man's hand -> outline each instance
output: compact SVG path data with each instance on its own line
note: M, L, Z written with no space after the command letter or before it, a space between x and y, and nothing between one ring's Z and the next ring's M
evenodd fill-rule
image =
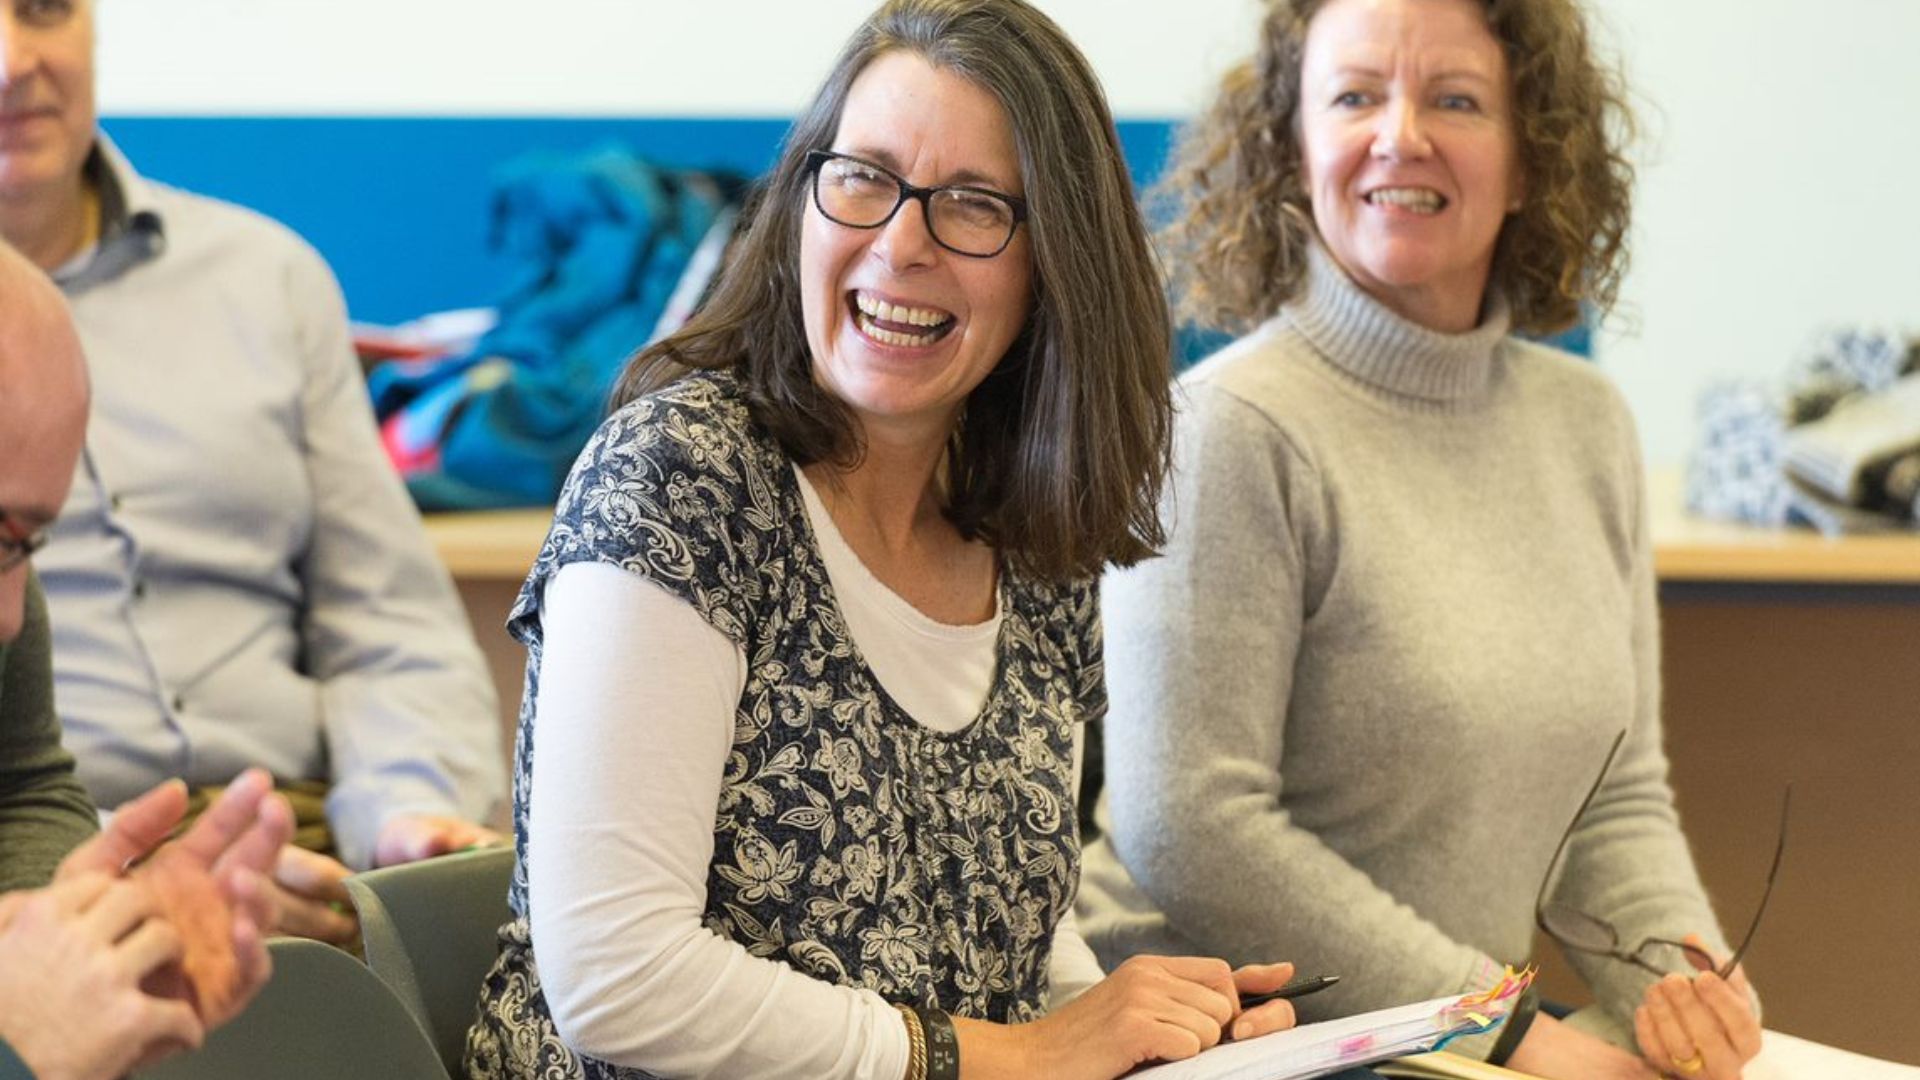
M383 824L376 841L373 865L381 867L411 862L476 846L488 846L504 843L506 839L498 833L479 825L449 816L416 814L402 814L390 818Z
M187 785L177 779L166 781L117 809L107 822L103 830L70 853L56 870L55 883L86 874L122 875L136 862L155 851L184 816L188 803ZM249 782L244 773L240 782Z
M200 1046L205 1027L189 1003L143 987L143 982L176 966L184 953L181 939L161 913L153 891L105 872L69 873L50 887L0 898L0 1032L33 1073L44 1078L121 1076L137 1065L171 1052Z
M203 1024L214 1027L236 1016L264 984L270 971L263 935L274 913L263 877L294 828L286 801L273 793L271 779L262 769L244 771L176 842L161 844L184 814L187 802L185 786L170 780L119 809L103 832L71 853L56 872L56 884L92 875L125 876L152 895L156 913L179 939L181 963L154 974L146 983L150 991L191 1002Z
M266 891L270 895L275 912L270 928L272 932L308 938L347 948L357 940L359 927L343 882L352 873L347 867L333 858L288 845L279 852L276 869Z
M343 882L353 872L333 858L289 846L281 851L269 890L276 914L269 927L275 932L308 938L351 948L360 931ZM396 865L471 847L505 842L497 832L448 816L404 814L387 819L376 839L374 862L376 866Z

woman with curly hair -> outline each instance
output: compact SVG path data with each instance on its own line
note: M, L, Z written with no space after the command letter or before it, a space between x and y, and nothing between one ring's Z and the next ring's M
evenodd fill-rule
M1530 952L1537 900L1567 820L1579 814L1547 899L1617 927L1623 952L1643 939L1692 940L1684 947L1643 949L1637 965L1599 954L1570 954L1598 1003L1564 1022L1543 1016L1485 1037L1477 1051L1546 1077L1682 1075L1731 1080L1759 1048L1759 1025L1744 973L1694 973L1726 950L1677 821L1661 742L1655 585L1636 436L1620 396L1591 366L1512 335L1561 329L1613 300L1624 264L1631 174L1620 147L1631 129L1617 77L1596 61L1574 0L1271 0L1255 58L1228 73L1214 105L1186 135L1163 186L1176 214L1167 236L1184 313L1245 335L1183 379L1163 558L1109 573L1104 589L1110 693L1101 840L1088 849L1080 910L1085 936L1106 961L1140 952L1204 952L1229 959L1289 954L1344 981L1299 1003L1303 1020L1479 988ZM1580 801L1621 730L1619 756L1583 814Z

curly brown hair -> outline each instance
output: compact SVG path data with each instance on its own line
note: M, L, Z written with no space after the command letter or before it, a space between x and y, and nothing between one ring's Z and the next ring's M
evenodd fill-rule
M1575 0L1483 0L1491 33L1504 49L1512 83L1515 138L1527 197L1500 231L1490 284L1508 298L1515 329L1535 333L1562 330L1578 321L1583 304L1611 308L1625 270L1633 168L1625 153L1636 129L1619 72L1595 58L1584 17ZM1160 234L1170 264L1178 314L1201 325L1242 333L1273 314L1300 290L1314 228L1296 131L1304 47L1311 19L1332 0L1269 0L1255 55L1227 71L1209 108L1185 129L1151 198L1167 225Z

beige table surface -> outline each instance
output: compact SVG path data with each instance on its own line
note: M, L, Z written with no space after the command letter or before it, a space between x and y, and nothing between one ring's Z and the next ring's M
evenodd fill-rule
M1920 584L1920 531L1829 539L1807 530L1776 530L1700 520L1686 515L1681 504L1681 479L1678 471L1661 470L1652 475L1649 488L1656 569L1662 582L1797 582L1839 584ZM526 575L550 522L550 511L543 508L428 515L428 534L455 579L517 581Z
M1650 477L1649 494L1656 569L1662 582L1721 582L1863 584L1920 584L1920 531L1828 538L1804 529L1779 530L1703 520L1688 515L1682 505L1682 478L1678 470L1658 470Z

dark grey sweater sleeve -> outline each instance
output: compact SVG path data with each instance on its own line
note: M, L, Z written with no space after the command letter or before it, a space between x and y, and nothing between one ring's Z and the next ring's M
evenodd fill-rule
M34 1074L18 1056L4 1039L0 1037L0 1080L35 1080Z
M26 613L21 633L14 642L0 646L0 892L46 885L63 856L97 831L97 814L75 773L73 757L62 747L53 698L48 614L37 580L30 577L26 594Z

